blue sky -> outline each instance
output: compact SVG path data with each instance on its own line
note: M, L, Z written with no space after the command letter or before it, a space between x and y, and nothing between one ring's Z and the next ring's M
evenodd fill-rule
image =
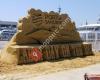
M80 24L85 24L86 19L88 22L89 23L96 23L97 20L100 16L100 0L1 0L0 3L0 20L9 21L18 21L19 18L27 15L27 10L31 8L41 9L41 10L45 11L49 11L53 10L54 11L58 11L58 9L57 9L59 6L60 5L62 9L62 13L66 13L69 14L69 15L72 19L73 20L75 21L77 26L82 25Z

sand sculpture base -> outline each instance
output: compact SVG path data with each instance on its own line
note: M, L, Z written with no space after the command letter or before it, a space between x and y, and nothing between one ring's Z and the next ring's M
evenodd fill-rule
M49 45L40 51L42 54L42 59L39 59L41 60L35 62L35 61L30 58L29 55L30 54L32 49L34 48L38 48L40 46L38 45L32 46L34 45L28 46L29 45L25 46L21 46L15 45L17 46L12 46L10 47L8 52L10 52L10 56L7 56L6 61L7 59L6 63L7 61L9 62L13 62L11 63L17 64L21 64L34 63L42 61L46 61L55 60L63 58L67 58L65 59L69 58L82 57L90 55L93 55L92 50L90 49L92 49L90 44L74 43L76 44L65 44ZM14 60L11 61L10 58Z

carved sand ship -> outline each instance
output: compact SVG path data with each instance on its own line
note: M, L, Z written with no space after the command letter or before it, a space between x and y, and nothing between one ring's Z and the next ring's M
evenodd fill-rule
M83 44L83 43L80 37L78 32L76 31L76 27L74 22L71 21L70 17L66 14L60 14L56 12L50 11L52 12L43 12L40 10L30 9L28 12L28 13L27 17L25 17L19 20L18 25L18 30L16 34L13 37L6 47L2 50L1 55L1 60L8 63L20 64L31 63L35 63L41 61L56 60L61 58L65 58L65 59L73 57L81 57L90 55L94 54L92 52L91 44ZM61 25L66 19L66 22L63 27L63 28L58 30L60 31L56 34L55 35L51 41L43 47L44 46L43 43L49 38L50 40L50 37L60 25L60 27L63 25ZM41 50L40 51L41 44L42 46ZM34 53L33 55L34 51L36 51L35 54Z

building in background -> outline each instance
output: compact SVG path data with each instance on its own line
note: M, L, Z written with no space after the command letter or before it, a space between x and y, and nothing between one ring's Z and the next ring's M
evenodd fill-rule
M17 22L5 21L0 21L0 39L1 41L5 41L6 39L6 41L10 40L15 33L16 33L17 29Z
M100 51L100 23L96 24L91 24L83 25L77 28L77 29L80 34L80 36L84 42L87 42L92 44L93 50L98 51Z

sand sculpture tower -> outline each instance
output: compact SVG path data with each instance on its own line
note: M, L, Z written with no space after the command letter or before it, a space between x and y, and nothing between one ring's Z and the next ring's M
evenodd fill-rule
M19 20L18 25L18 29L17 33L16 33L8 44L2 51L1 60L10 63L20 64L27 63L31 63L47 60L53 60L61 58L79 57L90 55L92 54L92 49L90 44L83 44L81 39L80 38L79 34L76 30L76 28L75 23L71 21L70 16L69 18L68 14L59 14L55 12L51 11L52 12L43 12L40 10L30 9L27 16ZM43 43L49 38L50 39L52 38L52 40L44 47L43 48ZM36 56L32 54L34 53L32 52L36 51L36 55L40 55L36 57ZM41 50L39 50L41 45L42 45L42 46ZM50 36L53 34L53 38ZM54 34L55 31L55 36ZM63 29L62 27L63 25ZM64 22L65 21L67 22Z

